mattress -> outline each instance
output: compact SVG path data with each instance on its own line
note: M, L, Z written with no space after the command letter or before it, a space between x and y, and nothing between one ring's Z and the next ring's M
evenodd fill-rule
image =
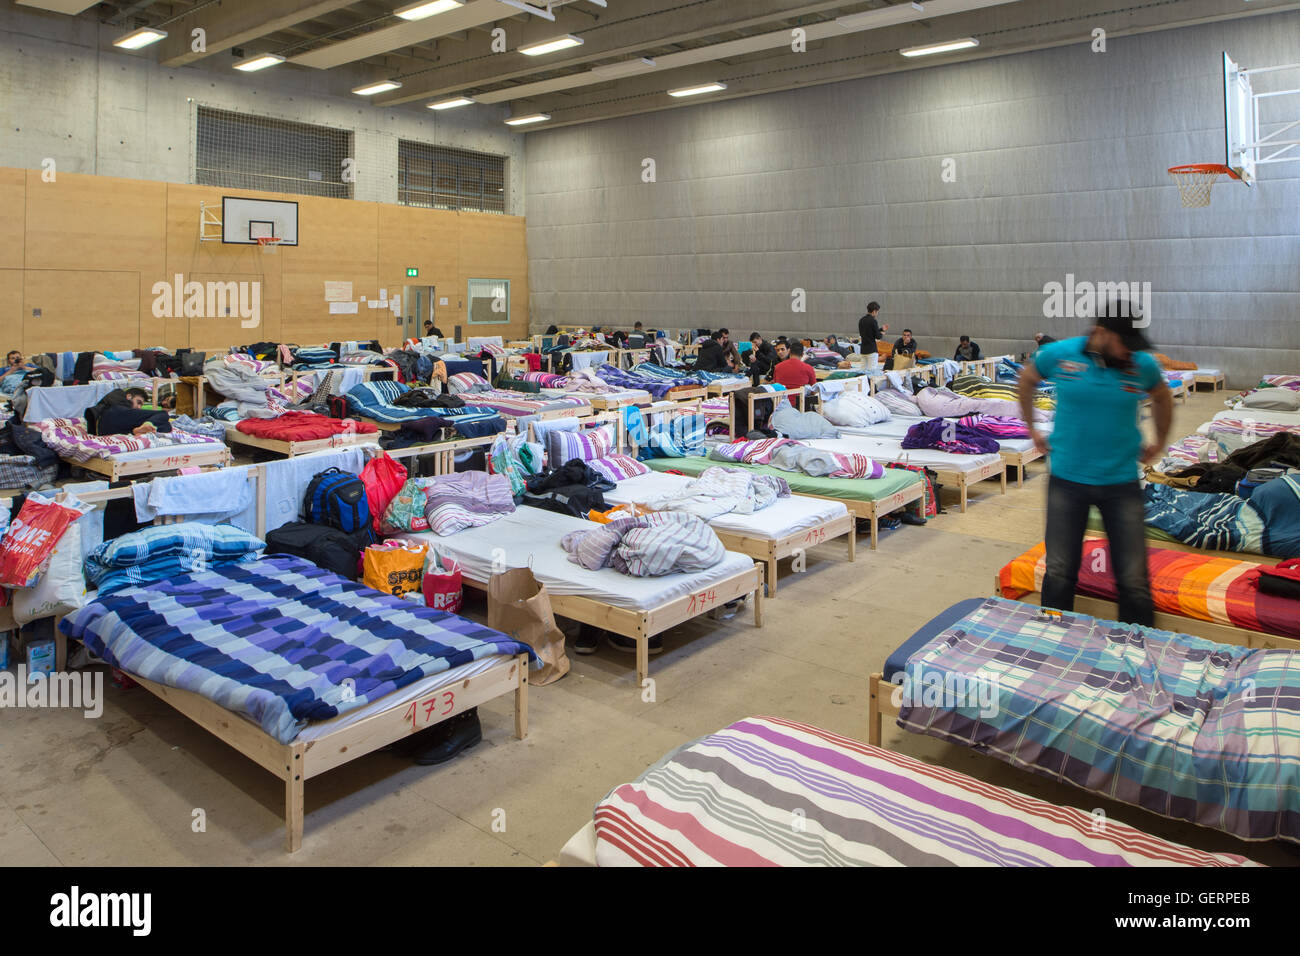
M565 847L565 862L618 866L1115 866L1144 865L1239 866L1251 863L1234 854L1211 854L1155 838L1114 820L1099 828L1090 812L1053 804L814 727L775 717L749 717L675 750L630 783L615 788L594 809L595 852L584 829Z
M802 442L808 446L826 451L861 454L880 462L894 462L925 466L937 470L970 474L978 471L988 465L1000 463L1002 458L996 454L956 454L927 448L917 449L904 449L899 439L858 436L837 439L813 439Z
M885 499L914 485L920 487L921 481L919 474L902 469L885 469L884 477L877 479L860 479L815 477L762 465L728 463L701 457L692 456L684 458L658 458L646 460L645 464L658 472L675 470L696 478L707 468L723 465L742 468L785 479L793 493L815 495L849 501L872 502Z
M857 427L836 426L844 438L857 437L886 438L900 440L905 437L909 428L916 424L929 420L922 417L908 417L898 416L887 421L867 426ZM1034 446L1032 439L1026 438L1010 438L996 437L1000 450L1009 452L1022 453L1033 450ZM1050 428L1040 429L1045 434L1050 434Z
M1227 420L1244 420L1248 419L1262 423L1300 427L1300 411L1295 412L1291 411L1261 408L1254 408L1238 404L1231 409L1216 413L1213 417L1213 421ZM1201 427L1208 433L1208 425Z
M226 447L223 443L215 442L178 444L116 453L111 456L93 456L117 462L162 459L180 456L222 451Z
M597 602L639 612L649 611L754 568L750 556L728 551L723 561L706 572L690 574L680 573L655 577L634 577L606 568L593 572L569 561L558 541L568 532L591 530L597 526L586 520L525 506L489 525L468 529L444 537L429 532L401 534L397 537L425 544L442 556L457 559L469 579L487 583L495 569L529 566L538 580L554 595L585 597Z
M847 508L839 502L792 495L778 500L774 504L751 514L727 514L711 519L708 523L719 532L776 540L803 531L807 531L847 514ZM619 482L615 489L603 493L605 500L611 504L630 503L644 503L652 499L676 492L693 480L689 477L652 472Z

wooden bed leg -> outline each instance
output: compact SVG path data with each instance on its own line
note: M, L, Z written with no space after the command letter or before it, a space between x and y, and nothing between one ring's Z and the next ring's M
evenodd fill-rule
M758 566L760 578L757 586L754 591L754 625L760 629L763 625L763 613L764 575L762 565Z
M646 627L643 621L638 627L638 632L635 636L636 648L637 683L639 688L643 688L648 677L648 637L646 633Z
M291 854L301 849L304 818L304 782L302 774L302 755L300 750L295 749L291 751L290 762L286 769L285 791L286 799L285 812L286 834L286 850Z
M768 559L765 579L768 597L775 597L777 588L778 564L776 557L772 557Z
M1017 466L1017 488L1022 490L1025 472L1026 465L1025 465L1023 458Z
M1001 490L1001 494L1005 495L1007 492L1007 479L1005 465L1000 475Z
M960 484L960 512L964 514L967 510L968 487L963 477L963 479Z
M873 512L870 523L871 550L876 550L878 542L878 516Z
M518 685L514 693L515 717L515 735L517 739L523 739L527 736L528 728L528 672L529 662L527 654L521 654L517 658L521 671Z
M877 747L881 746L882 732L882 715L880 710L878 697L882 675L874 672L869 679L868 743Z
M850 563L855 562L856 558L856 541L857 533L856 528L857 518L851 515L851 525L849 533L847 536L848 559Z

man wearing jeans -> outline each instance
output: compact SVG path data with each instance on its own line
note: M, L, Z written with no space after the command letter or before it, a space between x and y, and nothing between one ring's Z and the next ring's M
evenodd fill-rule
M1152 626L1154 613L1147 568L1143 496L1139 482L1140 465L1158 460L1166 446L1172 417L1172 397L1156 361L1148 353L1152 346L1135 324L1130 306L1123 302L1106 304L1089 335L1047 344L1025 363L1019 386L1020 407L1036 447L1050 458L1046 537L1046 565L1042 591L1042 606L1072 611L1089 509L1095 505L1101 513L1118 590L1118 618L1125 622ZM1056 384L1056 417L1050 441L1033 425L1035 387L1045 379ZM1139 407L1147 394L1152 400L1157 441L1144 447L1139 426Z

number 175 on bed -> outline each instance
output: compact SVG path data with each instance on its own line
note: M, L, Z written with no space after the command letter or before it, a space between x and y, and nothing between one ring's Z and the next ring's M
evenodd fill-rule
M410 720L413 729L419 729L433 722L435 717L443 717L449 715L455 707L455 697L453 691L442 691L422 700L413 701L405 712L404 717Z

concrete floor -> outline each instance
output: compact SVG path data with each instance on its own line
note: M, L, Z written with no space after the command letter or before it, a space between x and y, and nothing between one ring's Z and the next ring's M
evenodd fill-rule
M514 740L508 697L482 708L484 743L440 768L421 768L390 754L373 754L307 783L304 849L291 857L282 852L282 786L276 779L142 690L109 687L103 718L88 722L77 711L0 711L0 862L11 864L303 864L534 865L556 858L565 841L591 818L592 806L613 787L634 778L667 751L749 714L779 715L866 740L867 679L892 649L935 613L962 598L989 595L1000 566L1042 538L1045 471L1036 463L1024 488L1001 496L993 481L977 486L965 516L953 510L922 528L906 526L884 534L877 553L862 545L853 565L838 541L812 551L804 574L793 574L785 561L780 596L767 604L765 628L755 631L748 609L732 621L687 624L666 635L666 652L651 661L657 700L645 704L635 688L631 656L606 647L590 658L571 655L573 671L556 685L530 688L530 733L525 741ZM1300 851L1275 844L1244 844L1220 833L1170 821L1009 768L996 760L898 730L887 722L885 745L1061 804L1104 809L1109 817L1202 849L1238 852L1272 864L1300 864ZM1221 393L1198 395L1176 408L1174 435L1184 435L1223 406ZM206 832L191 831L196 807L206 812ZM483 615L483 605L470 604L468 614Z

